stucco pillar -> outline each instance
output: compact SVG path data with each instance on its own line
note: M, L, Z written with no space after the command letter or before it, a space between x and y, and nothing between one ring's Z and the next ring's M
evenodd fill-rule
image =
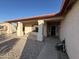
M7 28L7 34L12 34L12 27L10 23L8 23L6 24Z
M44 37L47 37L47 23L45 21L44 26Z
M44 33L43 35L44 30L43 32L44 28L44 20L38 20L38 31L37 40L39 41L43 41Z
M17 31L17 36L23 36L23 24L20 22L18 22Z

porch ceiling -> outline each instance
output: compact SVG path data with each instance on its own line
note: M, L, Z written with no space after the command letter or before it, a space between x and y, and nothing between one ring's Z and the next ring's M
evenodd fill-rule
M60 17L52 17L54 18L45 19L45 21L61 21L65 18L62 16Z
M32 20L30 21L23 21L21 22L25 25L34 25L38 24L37 20Z

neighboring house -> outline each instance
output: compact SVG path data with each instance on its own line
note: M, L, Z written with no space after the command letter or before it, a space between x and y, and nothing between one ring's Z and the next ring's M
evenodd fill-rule
M5 22L9 25L11 25L11 23L16 23L17 25L16 31L17 35L18 36L22 36L26 34L33 32L31 31L36 31L37 33L37 40L39 41L43 41L44 37L52 36L56 36L60 38L62 42L62 40L65 40L66 41L66 45L67 53L70 59L79 59L79 26L78 28L79 22L79 0L65 0L63 4L62 5L61 11L57 14L51 14L43 16L38 16L30 18L19 19L7 21ZM7 31L8 29L7 33L9 34L13 33L11 26L8 27L7 25Z
M7 29L5 23L0 23L0 31L6 31Z
M7 23L0 23L0 33L4 34L8 34L12 33L16 31L16 27L11 24Z

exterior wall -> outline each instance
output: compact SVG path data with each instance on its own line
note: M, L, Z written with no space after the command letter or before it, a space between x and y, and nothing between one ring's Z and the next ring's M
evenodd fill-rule
M33 29L32 30L32 26L25 26L25 31L24 29L25 33L26 34L31 33Z
M68 54L70 59L79 59L79 0L78 0L71 10L67 15L65 19L66 20L63 20L61 24L60 35L61 40L65 39L66 41L66 46L67 52Z
M2 31L3 31L8 34L12 33L16 31L16 28L12 25L9 23L1 23L0 26L4 26L4 28L0 29Z

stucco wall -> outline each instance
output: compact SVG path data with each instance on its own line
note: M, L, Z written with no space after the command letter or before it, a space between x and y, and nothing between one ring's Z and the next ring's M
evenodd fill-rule
M79 59L79 0L78 0L73 7L70 12L69 12L64 20L63 22L62 20L60 32L60 37L62 41L65 37L66 43L67 52L68 54L70 59Z
M47 37L47 23L45 21L44 26L44 37Z
M25 34L31 33L33 29L32 30L32 26L25 26Z

